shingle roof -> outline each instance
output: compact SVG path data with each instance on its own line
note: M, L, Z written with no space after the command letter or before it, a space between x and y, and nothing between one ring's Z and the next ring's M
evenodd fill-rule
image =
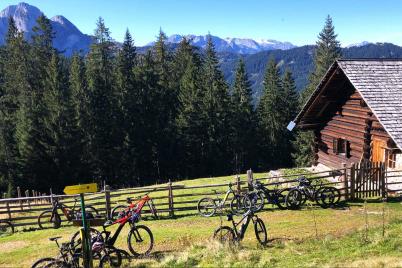
M402 59L342 59L336 61L330 68L305 105L294 121L298 122L305 112L307 107L311 104L322 88L331 73L339 66L349 80L362 97L384 128L392 138L398 147L402 150Z
M359 91L364 100L386 130L400 149L402 149L402 59L374 59L370 60L364 59L358 60L337 60L338 65L343 71L357 91Z

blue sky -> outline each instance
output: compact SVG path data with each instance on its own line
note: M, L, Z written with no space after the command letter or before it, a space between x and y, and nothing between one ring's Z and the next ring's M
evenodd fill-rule
M402 46L402 0L339 0L335 1L317 0L218 0L89 0L68 0L63 1L51 0L26 0L27 3L38 7L49 17L56 15L63 15L78 27L83 33L92 34L98 17L102 16L112 33L112 37L121 42L127 27L133 35L137 45L143 45L155 39L160 27L169 35L174 34L205 34L209 33L222 37L239 37L273 39L281 41L289 41L297 45L311 44L316 41L317 35L322 28L327 14L332 15L338 38L343 45L364 41L377 42L391 42ZM21 1L0 0L0 10L11 4L16 4Z

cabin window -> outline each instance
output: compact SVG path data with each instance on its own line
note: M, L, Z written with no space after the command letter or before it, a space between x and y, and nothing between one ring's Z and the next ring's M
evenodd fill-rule
M350 151L350 142L345 139L339 138L334 138L333 141L333 152L338 155L342 155L348 157L349 157Z
M390 168L395 168L396 166L396 154L392 153L390 153L388 154L387 163L387 167Z

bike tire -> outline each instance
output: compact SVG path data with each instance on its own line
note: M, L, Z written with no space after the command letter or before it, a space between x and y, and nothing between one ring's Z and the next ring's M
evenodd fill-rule
M81 242L80 231L78 231L74 233L70 240L71 246L71 247L76 248L77 246L77 245L81 244ZM95 239L101 233L96 229L91 227L89 229L91 240L94 238Z
M61 220L60 216L56 211L53 216L53 211L51 210L45 210L47 211L43 211L38 217L38 224L40 229L45 229L52 228L56 229L60 228L61 224ZM50 223L51 225L51 227L50 227L45 224Z
M340 199L340 192L337 188L333 187L323 187L320 191L317 199L321 199L319 200L323 203L319 204L324 208L327 208L334 205L338 203Z
M264 246L268 243L268 240L266 228L264 223L260 218L256 218L258 219L254 222L254 229L256 237L259 243Z
M289 209L299 209L301 205L303 200L303 196L302 192L298 189L294 188L295 189L291 189L286 196L286 207Z
M203 197L205 198L200 199L197 204L197 209L200 215L204 217L209 217L213 216L216 212L217 207L216 206L215 201L211 198L207 197Z
M214 233L213 238L217 240L222 243L234 243L235 239L235 233L231 227L227 226L222 226L220 227L214 231Z
M133 256L140 258L143 257L148 256L151 251L153 247L154 241L153 235L150 229L146 226L142 225L137 225L139 226L134 226L130 231L127 238L127 242L129 250ZM144 239L149 239L149 242L146 242L142 245L139 244L144 242ZM139 249L140 245L144 249ZM134 240L132 243L132 238L134 238ZM142 230L142 233L140 233L140 230Z
M248 196L250 200L251 204L251 208L253 212L257 212L261 211L264 207L265 203L265 196L260 192L255 192L253 193L249 193Z
M115 207L114 207L111 212L111 217L114 221L115 220L118 218L119 213L127 208L127 206L123 205L119 205Z
M283 210L287 209L286 202L286 197L289 190L288 188L280 190L279 190L274 193L274 201L275 205L277 205L279 209Z
M4 220L0 220L0 237L4 236L8 236L14 233L14 226L11 222Z
M239 215L243 214L252 209L252 203L248 195L235 195L233 199L231 200L230 205L231 212L235 214Z
M85 212L88 213L92 213L93 216L99 215L99 214L98 210L94 207L90 205L86 205L85 208ZM77 211L77 212L81 213L81 209L80 207Z
M32 268L43 268L48 267L48 265L54 262L57 262L57 259L48 257L44 258L42 258L36 261L31 267Z
M120 251L113 248L108 248L110 249L106 249L106 254L100 259L99 268L110 267L120 267L122 263L122 257Z

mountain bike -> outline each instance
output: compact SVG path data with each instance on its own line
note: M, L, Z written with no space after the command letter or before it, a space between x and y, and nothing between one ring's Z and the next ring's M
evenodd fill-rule
M70 207L58 201L58 199L54 199L53 209L49 210L46 210L41 213L38 218L38 224L40 229L53 228L58 229L61 225L61 218L58 212L59 208L69 222L77 218L81 212L81 207L77 205L78 200L74 198L74 206ZM93 206L87 205L85 207L85 211L88 215L88 218L94 217L98 215L98 211Z
M236 242L240 242L244 237L248 226L251 220L253 222L255 234L258 241L262 246L266 245L268 241L266 228L264 222L250 209L245 213L240 221L236 223L233 218L233 214L227 214L227 220L232 222L232 227L226 226L222 226L215 230L213 237L218 240L222 242L227 242L231 243ZM240 229L237 228L240 224Z
M111 215L112 219L117 219L118 216L121 211L135 207L141 199L141 197L137 197L134 202L131 197L126 199L128 205L119 205L113 208L111 212ZM147 194L148 201L146 201L146 205L147 204L154 219L159 219L158 215L157 210L153 202L152 198L150 198Z
M6 220L0 220L0 237L5 236L6 236L10 235L14 233L14 226L10 221Z
M297 209L301 207L307 200L315 202L320 206L324 208L334 205L338 203L340 199L340 191L334 187L322 186L322 181L320 185L313 185L311 180L307 179L307 178L303 176L296 179L298 183L298 185L290 189L286 197L286 204L287 208L292 209Z
M286 203L285 201L287 193L289 190L289 188L282 189L278 189L278 185L276 185L274 189L270 189L266 187L259 181L255 181L253 184L253 191L248 193L249 198L252 204L252 209L257 212L263 209L265 204L266 203L278 206L278 208L282 209L286 209Z
M115 243L123 228L128 222L130 226L130 230L128 234L127 241L128 247L132 255L139 257L143 257L148 255L151 251L153 247L154 242L153 235L151 231L147 226L143 225L137 225L141 218L141 211L144 206L150 199L148 192L137 202L130 205L127 209L120 212L117 219L114 221L107 221L103 226L103 231L99 234L102 234L104 241L105 245L110 248L114 247ZM71 243L74 245L80 243L79 232L76 232L71 239ZM114 234L111 237L111 232L106 229L115 224L119 224ZM92 234L91 237L95 237ZM98 233L96 236L98 237Z
M217 196L217 198L215 201L213 198L207 197L200 199L197 205L197 209L200 215L206 217L211 217L216 213L217 209L222 210L224 207L230 196L234 196L233 197L230 202L230 208L231 212L237 214L242 213L248 210L251 206L251 202L247 195L237 194L235 190L233 190L233 184L229 182L228 186L229 188L226 193L223 199L222 199ZM217 191L214 189L215 194L218 195Z
M48 239L55 242L59 250L59 256L55 258L51 257L42 258L35 262L32 266L32 268L38 268L59 267L78 268L80 267L79 260L81 256L81 249L76 248L70 243L65 243L59 244L57 240L61 238L60 236L58 237L53 237Z

